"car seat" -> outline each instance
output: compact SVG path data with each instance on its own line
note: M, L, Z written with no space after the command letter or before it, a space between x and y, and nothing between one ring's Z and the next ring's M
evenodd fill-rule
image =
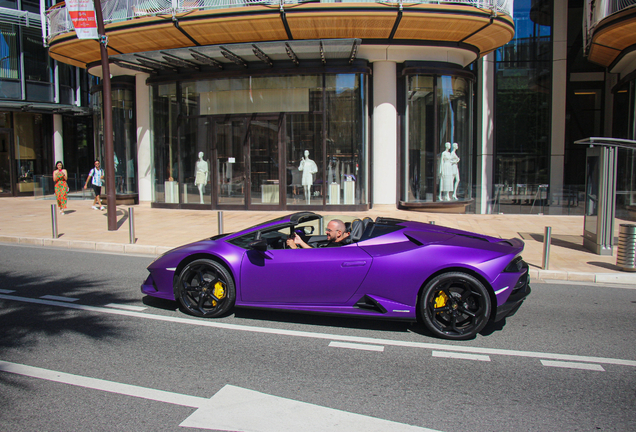
M351 228L350 237L352 242L356 242L359 241L363 234L365 229L363 221L359 219L356 219L351 222Z

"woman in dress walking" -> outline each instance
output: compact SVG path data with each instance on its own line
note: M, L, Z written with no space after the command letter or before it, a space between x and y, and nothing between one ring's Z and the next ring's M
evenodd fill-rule
M67 170L63 168L63 163L60 161L56 161L56 169L53 173L53 178L55 185L55 193L59 210L62 215L67 206L67 202L68 186L66 181L68 178Z

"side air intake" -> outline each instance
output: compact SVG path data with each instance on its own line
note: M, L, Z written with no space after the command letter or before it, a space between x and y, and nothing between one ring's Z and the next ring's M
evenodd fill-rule
M375 300L366 295L360 299L354 306L362 309L369 310L385 314L388 311L384 307Z

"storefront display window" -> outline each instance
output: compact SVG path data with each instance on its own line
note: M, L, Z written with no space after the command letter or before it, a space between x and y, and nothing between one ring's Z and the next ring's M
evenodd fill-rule
M465 73L456 75L419 73L406 76L406 137L403 147L402 157L403 165L402 170L401 205L405 207L445 207L449 211L464 211L472 202L473 153L472 116L472 76Z
M330 75L268 76L224 78L172 84L153 85L153 134L155 167L168 161L167 180L157 180L153 202L157 204L178 204L189 208L198 205L221 208L276 209L366 203L366 133L364 86L364 74L345 73ZM169 181L175 182L171 200L160 188ZM336 185L331 192L326 181L329 175ZM353 186L346 189L344 181L351 181ZM333 163L325 164L325 158Z

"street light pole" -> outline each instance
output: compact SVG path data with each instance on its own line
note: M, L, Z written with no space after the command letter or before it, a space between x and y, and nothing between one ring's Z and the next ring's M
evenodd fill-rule
M93 0L95 8L97 26L99 39L101 59L103 89L102 91L104 127L105 166L106 180L107 209L108 231L117 231L116 208L116 193L115 188L116 184L114 162L113 130L112 111L112 100L110 74L109 61L107 48L108 40L105 32L101 4L100 0Z

